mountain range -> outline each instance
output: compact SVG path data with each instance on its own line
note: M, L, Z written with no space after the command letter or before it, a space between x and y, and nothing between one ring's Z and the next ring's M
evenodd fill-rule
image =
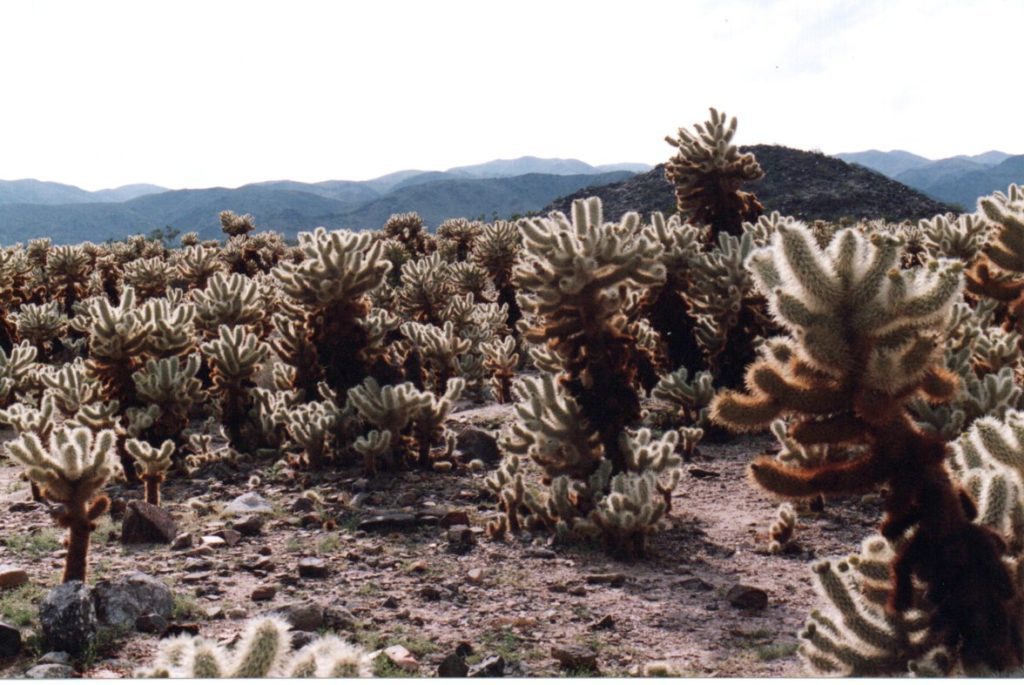
M255 183L239 187L173 190L142 184L92 192L68 185L31 180L0 181L0 245L48 235L57 243L96 242L170 226L182 231L197 231L202 238L221 238L218 213L225 209L255 216L258 228L280 231L289 237L317 226L361 228L379 228L391 214L415 210L432 229L449 217L503 218L534 211L556 198L588 185L615 182L651 168L647 165L629 163L595 166L573 159L548 159L524 157L438 171L404 170L366 181L332 180L312 184L286 180Z
M772 145L743 146L742 151L753 153L765 174L761 180L743 184L743 189L754 192L767 212L775 211L804 220L881 219L892 221L927 218L955 210L951 205L936 201L875 171L822 154ZM554 202L545 209L569 212L573 199L595 195L602 198L606 218L617 218L627 211L636 210L644 217L657 210L669 215L675 211L674 188L665 178L663 164L650 171L610 185L587 187Z
M955 205L965 211L973 211L980 196L988 195L995 191L1005 191L1011 183L1024 184L1024 155L1014 155L995 150L972 156L962 155L937 160L933 160L902 150L883 151L869 150L855 153L840 153L835 157L872 169L938 200Z

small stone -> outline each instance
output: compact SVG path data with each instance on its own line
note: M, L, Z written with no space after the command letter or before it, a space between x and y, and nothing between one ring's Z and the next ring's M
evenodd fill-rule
M604 630L612 628L615 626L615 618L610 614L603 617L599 620L590 625L592 630Z
M352 491L358 493L363 493L367 491L369 487L370 481L366 478L359 478L353 482L352 487Z
M135 629L141 632L153 634L159 634L166 630L169 624L167 620L158 614L150 613L138 617L135 622Z
M503 658L499 655L491 655L469 669L467 676L471 678L486 677L504 677L505 663Z
M24 502L18 502L12 503L9 507L9 511L13 513L26 512L34 511L39 508L39 504L32 501L26 501Z
M586 583L597 584L606 584L615 587L620 587L625 583L627 576L622 573L605 573L603 574L592 574L585 577Z
M47 594L40 604L39 617L46 645L55 651L63 651L74 654L80 654L92 646L95 640L98 627L98 622L90 588L81 581L71 581L56 587Z
M227 544L224 538L223 538L218 535L207 535L200 538L201 545L211 548L225 547Z
M315 503L312 498L303 496L296 499L290 509L293 513L306 513L314 511L315 507Z
M582 597L587 595L587 589L581 584L575 583L567 586L566 591L569 595L573 596Z
M233 524L233 529L244 536L255 536L261 533L263 525L263 519L257 515L249 515L240 519Z
M419 593L421 597L430 601L436 601L441 599L442 593L439 587L433 585L429 585L422 588Z
M279 611L287 623L292 626L293 630L306 631L315 631L324 625L324 612L323 608L315 604L301 603L295 603L282 607Z
M177 535L177 527L171 515L165 510L141 500L134 500L128 503L122 523L121 540L124 545L141 544L160 544L172 542Z
M415 671L419 669L419 663L410 651L401 645L393 645L383 650L383 654L396 666L404 670Z
M468 581L471 583L478 585L482 583L484 578L484 570L478 567L472 569L468 571L466 576Z
M449 528L447 532L448 550L453 553L458 554L462 554L467 552L476 544L475 534L465 525L456 525Z
M762 610L766 608L768 604L768 595L764 590L751 586L740 584L736 584L729 589L726 595L726 598L732 606L742 609L753 610Z
M212 563L209 559L197 558L190 559L184 564L183 569L186 572L206 571L212 569Z
M217 534L222 538L228 547L234 547L241 541L242 533L233 529L226 529Z
M215 555L216 551L211 547L205 545L186 550L188 557L207 557Z
M598 672L597 659L597 654L590 648L577 645L554 646L551 651L551 656L559 662L560 667L564 670L578 671L583 670L596 674Z
M422 560L417 560L411 564L408 568L409 572L414 573L425 573L429 568L428 564Z
M182 533L173 539L170 546L171 550L178 551L192 548L195 544L193 535L190 533Z
M502 456L496 440L493 434L475 427L467 426L459 431L456 436L456 446L455 453L461 463L468 463L476 458L488 465L495 465L501 462Z
M225 618L225 611L221 605L212 605L205 608L204 612L208 620L217 620Z
M391 609L395 609L399 606L399 602L393 595L389 595L382 601L381 606L382 608Z
M406 492L399 496L397 500L398 506L411 506L417 503L418 497L415 493L411 492Z
M320 636L317 633L309 631L290 631L290 645L293 650L299 650L314 641Z
M31 679L61 680L72 678L75 674L74 670L70 665L56 664L41 664L31 668L25 673L25 677Z
M537 547L532 547L525 550L524 555L526 558L549 559L554 559L556 555L554 551L550 549Z
M700 479L712 478L716 478L720 476L720 473L713 471L696 467L690 467L689 473L692 477Z
M298 573L301 578L323 578L327 577L329 570L326 563L323 559L311 557L304 557L298 563Z
M225 514L241 516L264 513L268 514L273 512L273 508L270 502L255 492L248 492L232 500L223 510Z
M262 585L254 589L251 594L251 601L268 601L273 599L276 595L277 587L273 585Z
M439 666L437 673L438 677L446 678L465 677L467 676L469 669L463 656L456 652L445 657Z
M0 621L0 659L10 658L18 655L22 649L22 638L19 630L13 626Z
M244 609L239 607L234 607L236 608L229 609L226 613L227 618L234 620L239 620L244 619L248 616L248 612Z
M52 651L45 654L36 661L37 665L50 664L71 665L72 659L71 655L69 653L62 651Z
M714 586L701 579L694 577L679 581L676 585L681 588L692 591L701 592L712 590Z
M0 589L11 589L28 583L29 579L27 572L21 568L5 564L0 566Z
M420 524L414 514L397 512L395 513L382 514L363 519L357 526L358 530L369 532L388 532L409 530L416 527Z
M464 511L460 510L454 510L446 513L441 517L439 522L442 527L449 528L456 525L469 526L470 522L468 514Z

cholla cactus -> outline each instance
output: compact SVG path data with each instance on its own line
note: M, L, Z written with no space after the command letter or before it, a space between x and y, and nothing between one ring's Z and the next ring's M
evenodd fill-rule
M419 411L431 405L432 394L419 391L410 382L382 387L371 377L364 380L362 384L349 390L348 399L362 417L380 430L376 435L367 437L356 445L356 449L368 459L366 466L368 472L374 473L382 460L385 467L395 467L406 459L405 431ZM382 448L383 436L386 432L390 441L386 450Z
M677 138L666 136L666 142L678 149L678 153L665 165L666 179L675 186L677 212L686 219L700 225L710 224L712 238L721 232L739 236L743 221L754 221L763 209L753 194L740 191L742 182L758 180L764 175L752 153L741 154L732 141L737 125L736 117L727 122L726 116L710 108L710 119L703 124L694 124L695 134L680 127Z
M224 266L216 249L196 244L191 244L186 246L184 250L180 252L177 267L178 273L188 284L188 289L202 289L206 287L210 279L216 274L222 272Z
M444 425L455 403L460 397L466 386L463 378L453 378L447 381L445 393L439 397L431 393L426 393L428 400L413 414L412 425L412 433L417 465L421 468L432 468L438 463L431 456L431 449L439 443L445 446L444 460L450 458L455 445L455 437Z
M189 355L184 361L177 356L156 360L148 360L143 368L133 374L138 400L155 409L154 421L144 435L155 442L168 439L179 440L181 433L187 425L189 414L193 406L204 401L206 397L201 381L197 377L200 367L199 355Z
M431 386L437 393L447 387L448 381L459 372L458 356L470 350L471 342L456 335L454 326L451 321L446 321L442 328L433 325L410 322L401 325L401 331L410 340L419 358L430 374Z
M521 316L512 279L513 266L521 250L522 238L517 224L505 221L497 221L492 224L485 224L476 239L470 259L487 271L497 292L496 302L507 307L508 316L507 325L513 329Z
M4 445L7 452L15 461L25 467L28 477L40 486L44 497L64 506L57 516L58 523L69 531L66 559L62 582L77 580L85 582L90 534L95 526L94 521L109 509L109 499L101 491L105 483L121 471L115 447L116 437L112 431L106 430L95 433L91 429L62 427L54 431L45 445L35 433L26 433Z
M348 643L333 635L323 635L297 652L291 651L289 625L277 617L269 616L249 620L235 649L229 651L216 642L206 638L182 636L164 640L159 645L157 657L152 667L138 671L135 677L234 678L255 678L282 677L286 678L329 677L333 678L366 677L372 675L371 655L361 648Z
M977 260L967 272L967 290L973 294L994 299L1002 305L1001 319L1006 327L1020 330L1024 323L1024 239L1024 202L1020 201L1021 191L1016 185L1011 185L1007 195L999 193L979 199L979 209L993 226L991 237L982 257Z
M453 261L464 262L472 252L475 242L482 230L483 226L482 222L470 221L464 218L447 219L438 226L436 232L437 248L438 252L444 259Z
M324 378L335 392L342 394L360 382L367 374L367 361L364 354L367 341L367 332L364 320L371 310L367 294L382 283L391 265L382 258L382 245L368 233L359 234L346 231L328 232L321 227L312 233L299 233L299 241L305 258L299 263L282 263L274 272L286 294L302 305L306 312L304 324L308 335L316 350L318 363L324 368Z
M231 211L226 210L219 213L219 215L222 231L230 237L243 236L247 235L255 230L255 222L252 216L248 214L242 215L238 215Z
M172 465L172 456L177 448L172 440L165 440L157 449L147 442L129 438L125 443L125 449L136 461L140 471L139 476L145 485L145 502L155 506L160 506L160 485L164 482L167 472Z
M402 244L410 254L419 257L433 251L435 247L435 240L426 232L421 218L414 212L391 215L382 228L383 237L395 240Z
M144 324L140 321L136 307L135 292L132 287L125 287L119 305L113 306L104 298L96 298L89 302L88 313L89 358L86 363L90 373L100 381L107 399L119 401L122 406L134 406L134 386L131 375L141 366L140 356L145 352L149 332Z
M768 548L769 554L778 554L783 553L793 548L797 517L796 509L789 503L783 503L776 512L776 519L771 525L767 534L770 540Z
M917 525L892 565L891 610L904 611L910 607L915 579L926 585L928 598L935 606L932 623L942 627L944 645L959 652L965 667L1008 668L1019 664L1020 597L1001 558L1005 543L997 532L976 523L943 465L944 444L919 431L905 407L908 397L918 393L937 403L949 401L955 391L955 376L941 366L942 337L960 289L960 262L942 262L907 272L898 271L899 243L876 234L870 241L852 230L840 231L825 252L820 249L806 227L796 223L777 226L772 246L755 252L747 261L776 318L792 335L747 370L748 393L723 392L712 403L712 418L733 430L759 430L785 414L798 418L789 435L804 445L861 445L865 452L847 461L813 468L787 467L765 457L751 464L752 478L767 490L789 498L852 492L887 484L890 490L882 533L893 541ZM984 645L973 639L979 625L991 626Z
M218 416L233 447L244 453L255 444L255 428L251 423L250 411L253 405L254 377L269 351L269 347L243 326L222 326L216 339L202 345L202 351L211 361L213 385L212 391L219 396Z
M42 305L28 303L21 306L17 313L13 314L8 317L11 322L15 324L18 339L31 343L39 352L39 362L48 362L54 354L63 348L60 338L67 332L68 320L57 302L49 302Z
M712 375L705 371L697 373L691 382L689 378L689 371L683 366L675 371L662 377L651 393L653 398L669 403L675 408L681 421L687 425L704 427L707 423L710 403L715 394Z
M217 273L210 278L204 288L195 290L192 296L196 310L196 323L207 337L215 335L221 325L231 326L240 325L248 325L260 331L263 322L267 317L267 305L261 295L258 281L236 273L228 274Z
M930 220L922 220L919 224L923 237L923 245L929 256L935 259L942 258L958 259L966 265L973 263L986 243L990 229L989 224L976 215L966 214L955 217L948 215L938 215Z
M282 410L282 419L291 438L302 447L307 464L312 468L321 468L325 463L331 436L336 427L337 415L323 402L309 402Z
M437 252L428 256L403 264L401 271L401 285L396 291L397 301L403 312L415 321L425 323L440 324L442 320L442 313L454 292L448 265Z
M54 248L47 264L47 277L50 283L50 290L56 298L60 298L62 308L65 314L70 314L74 304L84 296L89 277L90 265L90 257L81 246L60 245Z
M15 396L15 392L26 380L29 372L35 363L38 355L38 350L26 342L13 347L9 353L0 348L0 408L8 406Z
M146 259L140 259L124 264L123 275L125 283L134 288L138 297L142 300L163 296L166 292L173 276L174 269L172 265L159 256Z
M511 400L511 387L519 361L519 355L516 351L516 342L514 337L506 335L503 339L481 344L481 350L485 357L483 365L490 372L492 393L496 401L501 404L505 404Z
M583 414L598 432L605 453L617 473L624 470L618 442L621 430L639 417L640 409L635 383L638 351L627 331L623 309L629 293L663 283L666 269L657 261L657 248L640 234L637 214L626 214L618 225L603 222L600 199L575 200L571 219L558 212L545 219L523 220L520 225L524 236L524 258L515 267L514 281L521 289L519 300L523 311L536 317L536 324L524 330L524 337L532 343L544 343L565 359L565 372L560 381L578 401Z

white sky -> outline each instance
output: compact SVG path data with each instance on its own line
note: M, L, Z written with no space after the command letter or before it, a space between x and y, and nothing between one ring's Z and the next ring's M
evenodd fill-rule
M662 137L706 118L709 105L739 117L738 143L773 143L828 152L902 148L933 158L995 149L1024 153L1019 62L1024 1L927 0L730 2L718 1L421 0L246 1L112 1L4 0L0 13L0 179L33 178L74 184L91 190L141 181L173 187L234 186L260 180L364 179L405 168L438 169L524 155L578 158L593 164L627 161L658 163L672 154Z

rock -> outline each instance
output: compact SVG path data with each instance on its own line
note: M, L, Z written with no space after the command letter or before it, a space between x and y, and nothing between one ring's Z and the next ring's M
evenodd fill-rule
M239 607L235 607L228 610L226 613L227 618L234 620L239 620L244 619L248 616L248 612L244 609Z
M438 668L437 675L443 678L466 677L468 673L469 669L466 663L465 658L462 654L457 651L444 658Z
M21 568L5 564L0 566L0 589L11 589L26 584L29 580L27 572Z
M71 665L72 659L71 655L66 652L60 651L52 651L45 654L37 660L36 665L48 664Z
M619 587L623 585L627 579L626 575L622 573L606 573L602 574L592 574L585 577L586 582L592 584L606 584L615 587Z
M470 522L468 515L465 511L459 510L447 511L441 518L439 522L442 527L449 528L456 525L469 526Z
M96 584L92 594L99 623L125 630L130 630L134 628L139 617L148 614L155 614L166 620L170 618L173 607L173 595L164 583L140 571L124 575L118 581L101 581Z
M292 626L292 630L303 631L315 631L324 626L324 610L320 605L305 603L293 603L280 608L279 612L287 623Z
M135 622L135 629L140 632L154 634L161 634L166 630L169 624L165 617L155 613L149 613L138 617Z
M469 669L467 676L471 678L484 677L503 677L505 669L505 660L499 655L491 655Z
M98 625L95 607L90 589L82 581L71 581L56 587L47 594L40 604L39 618L45 642L50 649L78 654L90 648L95 641Z
M362 493L367 491L371 482L366 478L359 478L353 482L352 487L352 491L358 493Z
M329 629L336 632L347 631L353 631L357 629L359 622L353 614L347 608L336 606L324 607L324 625Z
M402 531L412 529L420 525L415 514L395 512L376 515L362 520L358 525L356 529L368 532L385 532Z
M276 595L277 587L273 585L261 585L254 589L251 594L252 601L268 601L273 599Z
M225 542L228 547L234 547L242 540L242 533L233 529L226 529L217 534L225 541Z
M382 601L381 606L382 608L391 609L395 609L399 606L399 602L393 595L389 595Z
M403 507L407 506L411 506L417 503L418 497L416 493L410 492L406 492L399 496L396 502L398 505Z
M268 514L273 512L273 507L270 502L255 492L248 492L236 498L224 507L223 513L234 516L245 516L255 514Z
M18 502L12 503L9 507L9 511L13 513L26 512L34 511L39 508L39 504L32 501L26 501L24 502Z
M466 579L471 583L478 585L483 582L484 574L484 569L477 567L479 568L474 568L467 572Z
M401 645L393 645L383 650L383 654L396 666L404 670L415 671L419 669L419 663L411 652Z
M200 631L198 624L194 623L181 624L177 623L172 623L167 628L160 636L163 639L180 635L185 635L198 636Z
M524 551L523 556L527 558L548 559L553 559L557 556L554 551L550 549L537 547L531 547Z
M237 532L244 536L254 536L258 535L262 532L263 520L259 515L248 515L235 522L232 527Z
M613 628L615 625L615 619L611 614L607 614L599 620L590 625L591 629L596 630L604 630Z
M70 665L56 664L43 664L34 666L25 673L25 678L34 679L61 680L72 678L75 674L74 670Z
M699 467L689 467L689 473L692 477L700 479L711 478L716 478L720 476L720 473L711 470L703 469Z
M177 551L191 549L195 544L193 535L190 533L182 533L174 538L170 546L171 550Z
M160 544L172 542L177 535L177 527L171 515L165 510L141 500L132 500L127 506L122 525L121 540L124 545L139 544Z
M436 601L441 599L442 593L439 587L432 585L427 585L420 590L419 595L429 601Z
M701 579L696 577L683 580L676 583L677 586L684 589L693 591L702 592L708 591L713 589L714 586Z
M301 578L325 578L328 574L329 570L326 563L323 559L311 557L306 557L299 560L298 565L298 573Z
M475 536L469 527L463 525L456 525L449 528L447 532L448 550L453 553L458 554L463 554L469 551L475 545L476 541Z
M726 595L726 598L732 606L742 609L755 610L762 610L766 608L768 604L768 596L766 591L756 587L740 584L736 584L729 589Z
M579 671L584 670L594 674L598 673L597 658L596 652L590 648L577 645L564 645L551 648L551 656L556 659L563 670Z
M22 639L20 631L15 627L0 621L0 659L10 658L16 656L21 652L22 646Z
M488 465L496 465L501 462L502 456L495 438L491 433L472 426L467 426L459 431L457 435L455 452L460 462L467 463L477 458Z
M313 498L303 496L296 499L290 509L294 513L306 513L314 511L315 507L315 503Z
M319 636L317 633L308 631L290 631L290 645L293 650L298 650L316 640Z
M216 551L212 547L206 546L201 546L187 551L187 556L192 557L207 557L215 555Z
M227 546L226 540L218 535L207 535L200 538L200 542L202 546L213 549Z

